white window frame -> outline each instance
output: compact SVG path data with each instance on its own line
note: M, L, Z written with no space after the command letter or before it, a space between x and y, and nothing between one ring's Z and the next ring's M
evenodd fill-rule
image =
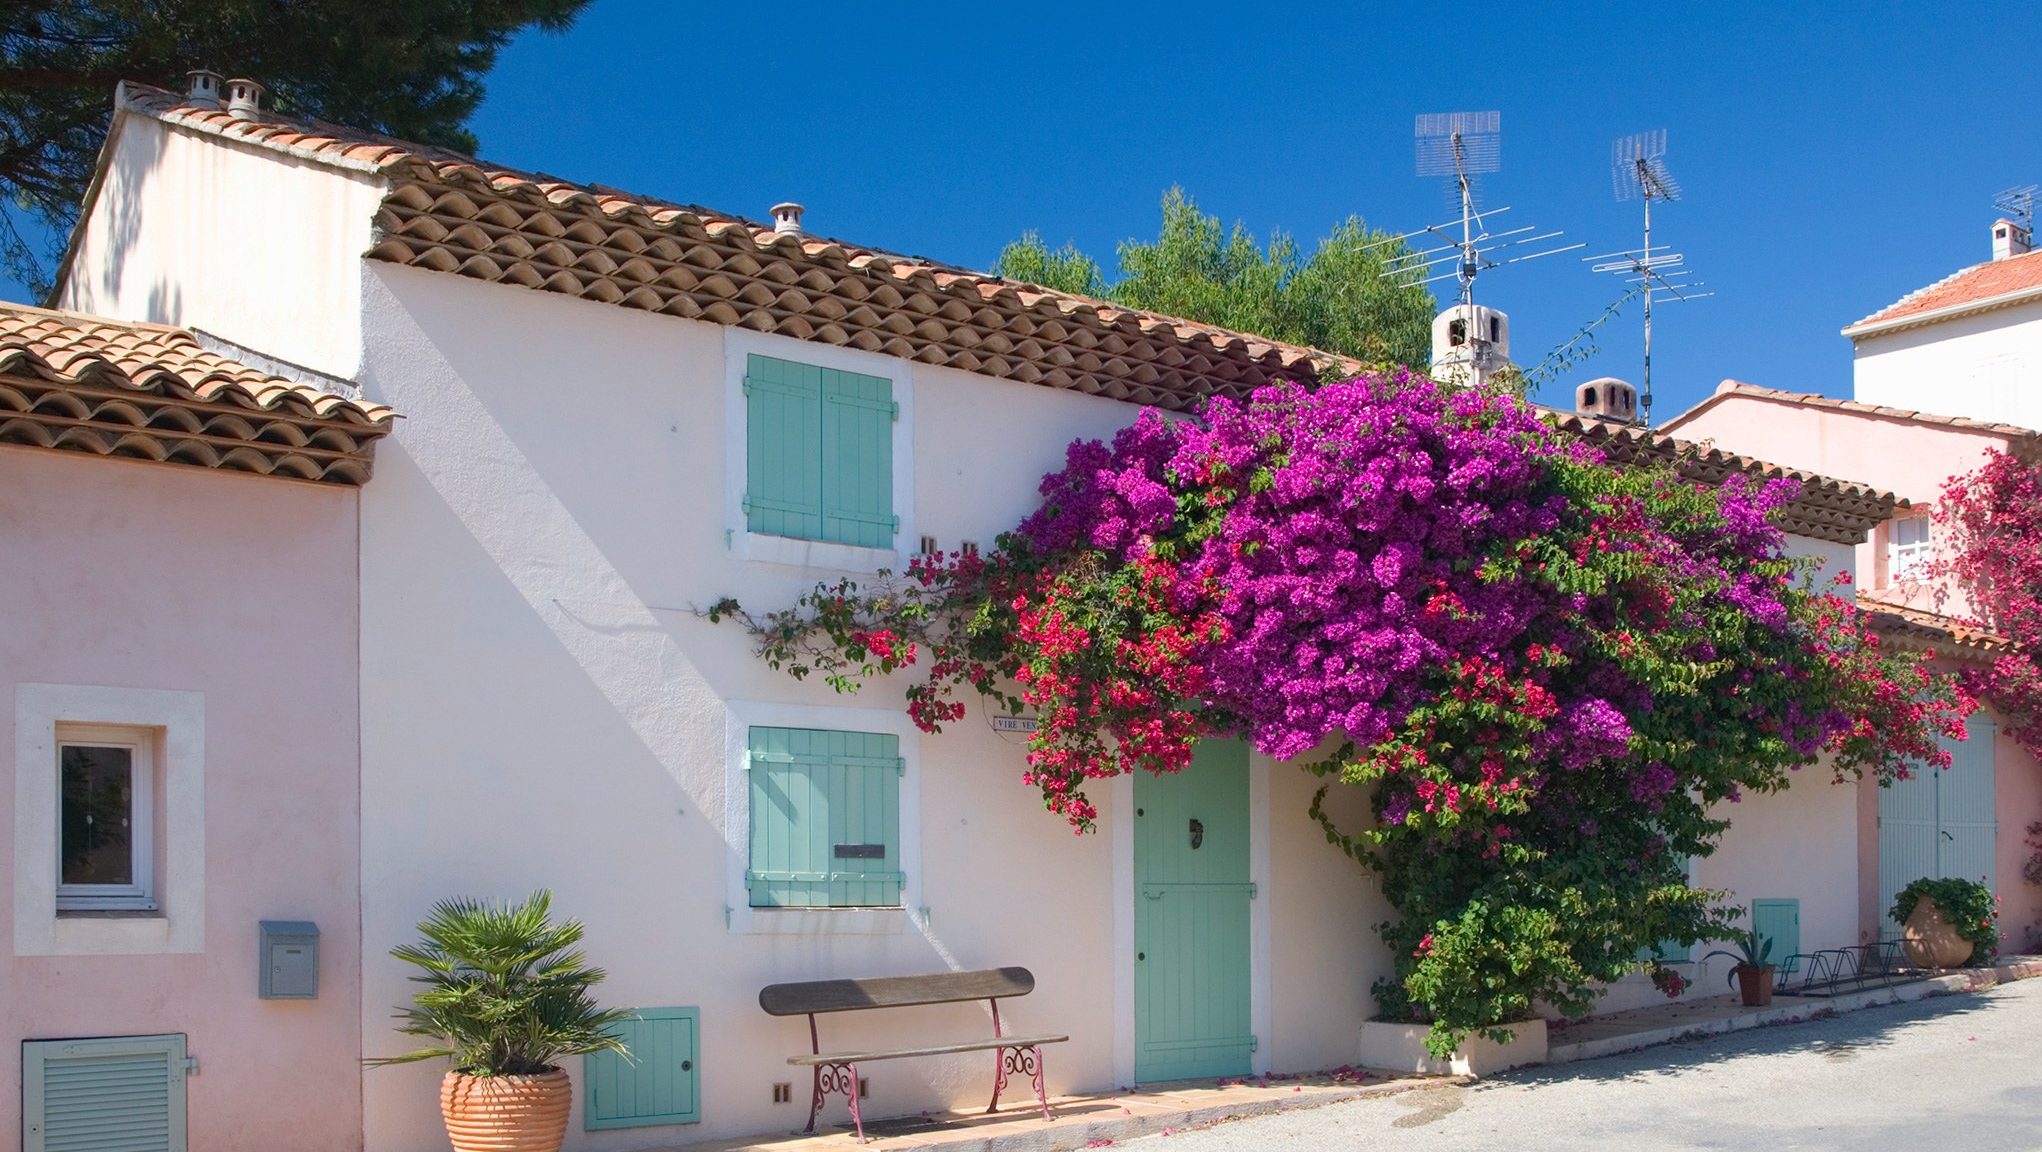
M737 935L791 935L806 936L901 935L924 925L920 788L919 733L903 710L833 707L743 700L727 702L725 722L725 797L726 915L728 932ZM751 866L750 786L746 774L752 727L774 727L896 734L903 763L898 796L899 835L898 856L903 877L899 907L752 907L745 877Z
M56 726L54 771L58 774L56 886L55 900L57 911L155 911L158 906L154 887L155 771L156 730L142 727L61 723ZM71 747L122 748L129 750L131 772L129 822L132 884L66 884L62 878L62 760L64 749Z
M15 688L13 891L13 953L18 956L194 954L205 952L205 696L201 692L66 684L20 683ZM57 769L59 732L106 727L153 730L152 852L155 910L58 910L60 773Z
M1934 538L1931 516L1923 515L1896 518L1889 522L1887 536L1887 574L1889 583L1919 577L1921 568L1930 561ZM1921 524L1922 540L1902 545L1898 538L1901 526Z
M912 542L917 542L913 457L914 399L912 363L895 357L740 329L722 328L725 366L725 493L726 544L732 556L741 560L815 569L863 573L886 569L901 571L913 556ZM892 427L893 502L898 522L894 548L874 548L750 532L743 505L748 479L748 405L743 386L750 356L754 354L812 366L889 379L898 413Z

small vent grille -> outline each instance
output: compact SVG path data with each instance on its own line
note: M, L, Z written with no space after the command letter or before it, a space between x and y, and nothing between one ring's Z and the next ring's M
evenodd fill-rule
M938 550L938 543L936 537L929 535L925 535L920 538L920 555L935 555Z

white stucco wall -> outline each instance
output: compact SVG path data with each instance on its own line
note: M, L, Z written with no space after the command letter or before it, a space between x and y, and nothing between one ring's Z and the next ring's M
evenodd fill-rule
M2042 300L2021 305L1859 339L1854 342L1854 398L1864 402L2042 429L2042 396L2033 385L2042 372Z
M796 1126L805 1118L806 1074L784 1063L807 1043L802 1021L767 1018L755 1003L769 981L1024 964L1037 974L1038 992L1010 1007L1014 1026L1073 1034L1047 1054L1050 1091L1128 1083L1117 965L1130 914L1117 905L1114 878L1132 846L1114 833L1114 789L1099 786L1102 834L1076 838L1021 785L1021 739L992 732L978 713L940 737L904 729L898 683L846 698L766 669L736 626L711 626L687 611L729 593L772 609L836 572L738 558L725 513L725 362L732 343L817 363L829 349L411 269L368 264L364 281L365 389L408 417L382 449L363 507L363 644L365 1032L371 1056L400 1048L387 1013L410 993L400 966L381 957L444 895L512 896L551 886L561 911L587 921L591 956L613 974L603 996L614 1003L701 1008L703 1123L697 1128L574 1133L571 1148L618 1148ZM732 732L761 716L904 735L903 838L921 862L909 880L906 914L747 912L741 905L744 829L731 818ZM1297 769L1259 763L1256 880L1265 894L1254 978L1262 1067L1317 1068L1348 1061L1371 973L1357 959L1381 914L1357 868L1338 859L1303 813L1310 791ZM1075 437L1108 435L1137 414L1131 405L937 368L852 356L842 366L895 372L919 482L903 520L944 545L990 540L1036 506L1036 485ZM990 1055L870 1065L871 1116L977 1101L990 1087ZM366 1085L367 1146L372 1152L435 1146L434 1068L373 1070ZM961 1006L824 1022L824 1035L879 1044L982 1029L982 1007ZM771 1084L796 1081L795 1104L771 1104ZM1305 946L1269 944L1273 916Z
M195 327L329 375L352 379L360 359L360 268L382 191L380 180L210 137L196 138L141 115L120 115L102 183L85 219L67 273L55 289L56 306L113 317Z

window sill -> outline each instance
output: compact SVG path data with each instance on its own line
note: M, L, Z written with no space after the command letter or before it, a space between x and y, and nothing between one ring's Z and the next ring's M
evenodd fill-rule
M732 934L746 935L805 936L865 936L904 935L913 928L915 919L906 908L756 908L747 906L730 910L729 929Z
M894 549L864 547L837 543L738 531L733 537L732 552L738 559L796 567L861 572L889 569L899 573L906 566L903 557Z
M61 908L56 909L56 916L60 919L105 919L109 920L122 919L166 919L165 914L160 908L130 908L126 909L106 908Z

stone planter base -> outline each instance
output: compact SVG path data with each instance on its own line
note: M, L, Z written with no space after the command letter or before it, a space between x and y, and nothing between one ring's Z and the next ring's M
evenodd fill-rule
M1445 1060L1435 1059L1426 1051L1425 1038L1429 1030L1427 1025L1374 1021L1363 1023L1360 1057L1361 1066L1405 1073L1481 1076L1524 1065L1544 1063L1549 1053L1546 1021L1536 1019L1508 1025L1515 1038L1505 1045L1476 1035L1464 1041L1461 1049Z

